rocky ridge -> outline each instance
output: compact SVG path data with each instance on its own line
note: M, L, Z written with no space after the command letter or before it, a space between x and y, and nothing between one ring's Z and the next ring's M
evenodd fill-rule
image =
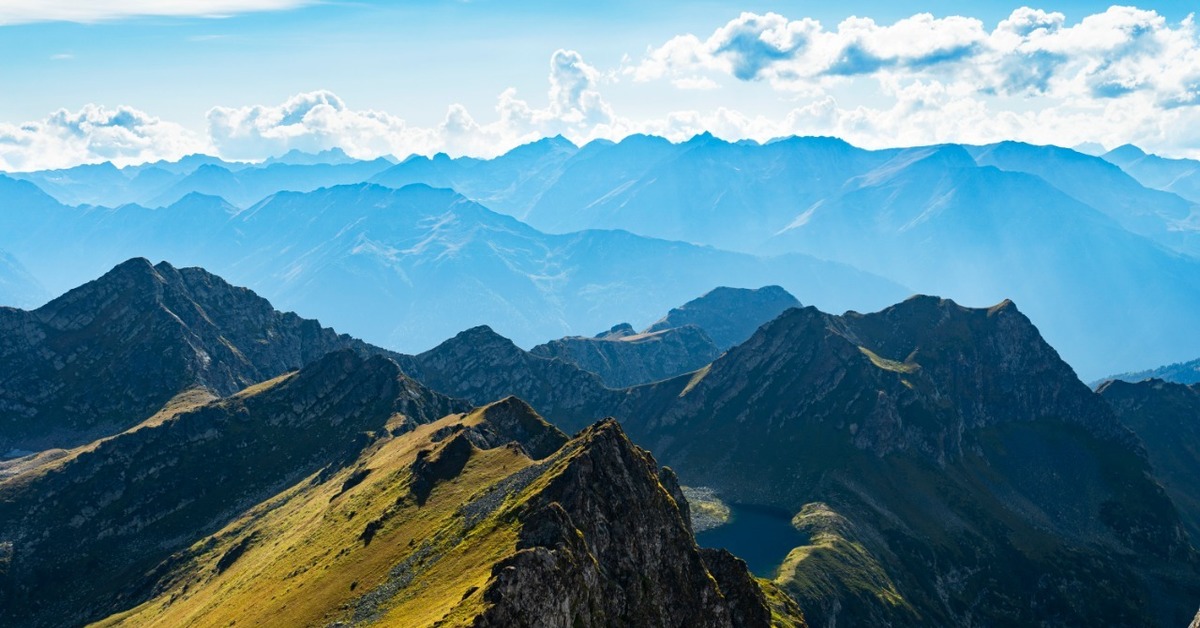
M301 367L336 349L350 348L364 355L383 351L290 313L276 312L266 300L195 267L178 269L165 262L155 265L141 258L122 263L104 275L30 312L0 307L0 454L14 448L30 450L74 446L126 429L151 416L173 397L188 389L203 388L221 397Z

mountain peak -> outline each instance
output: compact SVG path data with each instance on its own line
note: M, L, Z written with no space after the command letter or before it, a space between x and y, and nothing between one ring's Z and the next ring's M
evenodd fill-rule
M1131 161L1142 158L1147 156L1147 153L1135 145L1131 144L1124 144L1102 155L1106 159L1115 159L1121 161Z

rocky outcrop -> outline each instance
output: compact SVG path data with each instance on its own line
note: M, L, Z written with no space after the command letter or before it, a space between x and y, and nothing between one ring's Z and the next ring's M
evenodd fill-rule
M638 334L627 323L593 338L579 337L567 337L534 347L529 352L534 355L569 362L588 372L597 374L606 385L615 389L654 382L697 370L718 357L721 352L703 330L693 325Z
M13 557L0 583L0 625L69 625L96 619L124 604L135 605L146 591L145 573L173 553L216 529L251 506L320 469L327 475L354 462L375 440L468 408L465 404L436 394L403 375L395 363L381 355L364 358L349 349L329 354L296 373L83 448L58 461L0 484L0 544L11 543Z
M174 396L190 388L204 388L222 396L304 366L334 349L351 348L363 355L382 351L292 314L279 312L248 289L235 287L198 268L177 269L164 262L155 266L144 259L131 259L101 277L31 311L0 308L0 454L14 448L31 450L72 446L126 429L149 417Z
M775 318L789 308L800 307L802 303L780 286L767 286L757 289L719 287L671 311L662 319L646 329L647 333L693 325L703 330L716 344L719 350L724 351L746 340L763 324Z
M482 405L509 396L517 396L535 407L554 424L566 430L576 430L603 416L605 408L612 408L623 393L608 389L597 376L567 362L531 355L484 325L464 331L431 350L413 357L405 367L407 372L435 390Z
M771 612L758 584L732 556L699 551L675 500L658 481L658 469L649 454L634 447L611 419L588 428L560 453L561 467L543 490L530 498L522 510L518 551L495 566L483 595L490 605L475 621L474 626L698 626L770 626ZM711 559L716 573L710 573L706 558Z

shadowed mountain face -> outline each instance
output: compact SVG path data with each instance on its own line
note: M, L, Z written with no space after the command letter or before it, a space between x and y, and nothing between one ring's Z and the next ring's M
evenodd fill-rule
M536 406L555 424L568 430L579 429L610 413L625 393L607 388L598 376L570 362L535 355L525 351L487 327L476 327L460 333L430 350L412 357L405 365L406 371L433 389L480 405L490 399L517 396Z
M671 311L640 334L625 322L595 337L567 337L537 346L530 350L533 355L561 359L599 376L607 386L615 388L646 384L694 371L708 364L725 350L747 339L761 325L771 320L788 308L801 305L794 297L776 285L757 289L747 289L720 287Z
M1192 539L1200 539L1200 485L1195 480L1200 477L1200 384L1186 385L1151 379L1137 382L1111 381L1102 385L1097 391L1112 407L1121 421L1136 433L1144 444L1155 476L1162 484L1179 510Z
M278 312L254 293L196 268L177 269L164 262L154 266L145 259L131 259L102 276L32 311L0 308L0 451L73 446L132 426L154 414L172 398L188 389L202 389L221 396L301 367L334 349L351 348L364 354L381 351L292 314Z

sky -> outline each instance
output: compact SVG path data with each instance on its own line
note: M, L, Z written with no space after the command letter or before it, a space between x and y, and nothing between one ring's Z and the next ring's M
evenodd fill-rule
M1190 3L1173 1L1126 6L1076 0L1043 3L852 0L830 2L435 0L385 2L322 0L0 0L0 134L0 171L54 168L104 161L125 165L201 152L254 161L295 149L311 152L337 146L357 157L444 153L489 157L539 137L561 134L578 143L649 132L680 141L705 130L723 138L764 140L787 135L834 135L868 148L950 142L983 143L1004 140L1063 145L1132 143L1167 156L1200 157L1200 42Z

